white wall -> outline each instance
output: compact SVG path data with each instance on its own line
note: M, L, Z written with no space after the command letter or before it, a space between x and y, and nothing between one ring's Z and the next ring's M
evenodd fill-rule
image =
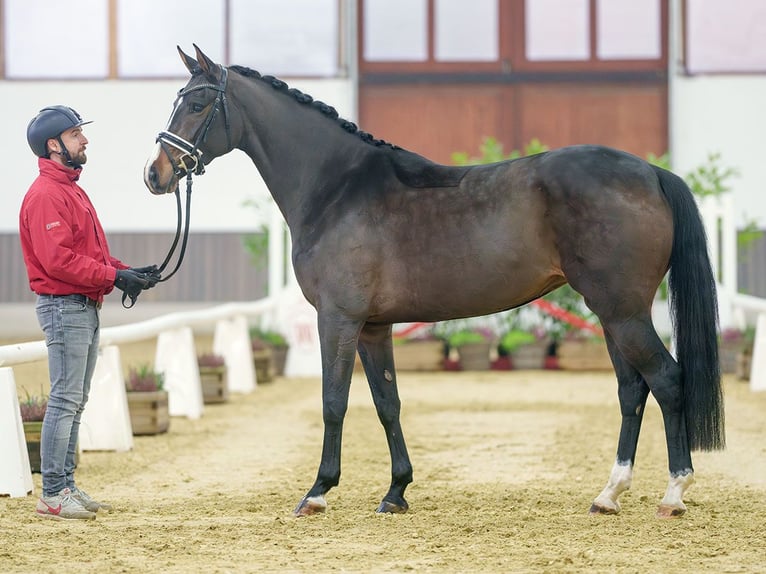
M5 113L5 121L2 154L7 178L0 196L0 233L17 232L19 208L24 195L37 173L37 162L26 141L26 126L42 107L53 104L64 104L74 108L87 120L95 120L84 129L89 140L88 157L80 182L91 198L107 232L128 231L175 231L176 211L173 195L162 197L152 196L143 183L143 167L153 148L156 134L165 127L176 92L186 83L181 79L168 81L82 81L52 82L0 81L0 97ZM268 198L268 192L255 167L247 156L237 150L212 162L204 176L195 178L192 206L192 231L250 232L260 223L256 209L242 206L245 199ZM355 88L349 79L291 80L289 84L335 107L342 116L354 121L355 105ZM268 219L268 213L264 210L262 217Z
M766 143L766 114L763 109L766 98L766 75L745 75L729 74L686 76L678 63L682 38L679 5L679 0L672 0L671 5L671 30L669 123L670 127L670 151L673 170L683 176L705 162L710 153L721 152L720 166L739 169L740 176L731 180L737 227L742 227L746 221L756 219L760 227L766 227Z

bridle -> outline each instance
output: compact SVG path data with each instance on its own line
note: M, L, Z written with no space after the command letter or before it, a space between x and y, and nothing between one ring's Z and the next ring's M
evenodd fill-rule
M180 90L174 103L174 111L168 123L168 128L173 118L179 102L184 96L195 91L210 88L217 92L215 100L193 144L167 129L160 132L156 139L171 164L177 182L186 175L186 216L180 253L174 269L167 275L157 281L165 282L178 271L183 260L188 240L192 185L192 175L203 175L205 171L200 144L206 141L209 130L219 111L222 109L228 145L231 149L231 132L227 98L225 92L227 84L228 70L220 65L221 79L219 84L205 83ZM169 251L163 262L158 269L158 273L162 273L167 266L178 244L181 234L183 216L178 183L175 190L178 218L176 234ZM172 147L183 152L177 162L170 152ZM125 305L125 297L122 304Z

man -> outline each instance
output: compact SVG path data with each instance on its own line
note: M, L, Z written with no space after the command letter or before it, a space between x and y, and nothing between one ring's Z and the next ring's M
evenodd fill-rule
M104 298L115 286L134 300L143 289L153 287L160 277L155 266L131 268L110 255L105 235L94 208L87 195L77 182L87 158L85 153L88 142L81 127L87 123L72 108L58 105L44 108L30 122L27 129L28 143L38 159L39 175L31 185L22 203L19 220L21 244L31 289L37 294L36 312L46 340L51 388L42 428L41 449L42 494L36 506L37 516L59 519L94 519L98 510L109 511L112 507L93 499L76 486L74 478L75 458L81 415L87 401L99 347L99 312Z

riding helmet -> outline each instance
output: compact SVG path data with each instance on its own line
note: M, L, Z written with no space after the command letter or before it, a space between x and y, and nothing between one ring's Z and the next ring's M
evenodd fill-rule
M27 140L34 154L39 157L48 157L47 144L48 139L55 138L65 131L69 129L91 123L91 121L83 121L80 115L72 108L61 105L54 105L42 109L30 122L27 128Z

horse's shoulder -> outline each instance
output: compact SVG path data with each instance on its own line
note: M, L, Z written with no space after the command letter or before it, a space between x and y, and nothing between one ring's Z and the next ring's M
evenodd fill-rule
M416 188L451 187L458 186L470 167L465 166L451 166L436 163L417 154L402 149L394 150L388 156L395 175L405 185Z

